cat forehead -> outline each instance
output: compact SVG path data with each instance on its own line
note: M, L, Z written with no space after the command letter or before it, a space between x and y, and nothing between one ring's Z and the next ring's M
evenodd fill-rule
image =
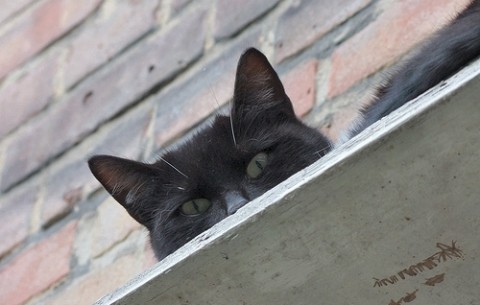
M286 135L285 126L277 126L270 124L257 124L250 126L232 123L229 116L218 115L211 124L196 133L172 150L164 154L156 163L161 175L170 182L174 180L178 182L186 180L214 180L234 176L237 169L242 168L256 154L272 146L279 139ZM191 179L186 179L185 175Z
M193 135L180 145L174 150L169 153L173 156L182 156L182 153L187 153L198 158L195 159L205 158L212 159L207 156L212 156L218 154L234 156L240 153L247 153L262 146L260 143L268 140L268 133L273 131L262 126L252 126L247 133L244 128L240 128L237 124L235 127L229 116L219 116L214 119L210 125L202 129Z
M171 150L165 154L158 160L157 165L166 170L170 171L174 168L164 161L167 161L179 169L183 168L186 171L192 171L192 169L209 169L220 164L230 162L242 155L232 134L231 129L230 121L229 117L223 116L218 116L211 124L190 137L184 142L178 145L175 149Z
M177 152L184 150L192 152L196 152L199 156L205 156L209 154L214 154L220 151L227 151L231 153L234 153L236 149L236 142L234 134L232 132L230 121L230 117L226 116L216 116L212 123L196 133L177 149Z

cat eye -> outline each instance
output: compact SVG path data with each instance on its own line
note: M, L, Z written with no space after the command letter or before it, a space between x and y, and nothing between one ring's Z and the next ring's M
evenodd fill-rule
M183 215L188 216L197 216L204 213L205 212L209 209L212 204L210 200L202 198L198 198L200 199L196 199L188 201L182 204L181 208L180 206L180 211Z
M260 176L264 170L264 169L267 164L268 159L268 155L266 153L262 152L254 156L249 163L246 170L247 175L251 178L256 178Z

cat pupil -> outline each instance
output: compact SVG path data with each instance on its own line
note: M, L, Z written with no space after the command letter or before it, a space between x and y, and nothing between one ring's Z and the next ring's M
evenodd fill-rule
M180 213L185 216L197 216L202 214L208 210L210 208L211 204L210 200L206 199L194 199L196 200L191 200L184 203L180 208Z
M246 170L247 174L250 178L258 178L262 173L267 163L267 160L268 156L266 153L262 152L253 157L251 161L249 163Z
M199 212L199 208L196 202L195 201L195 200L192 201L195 211L198 212Z

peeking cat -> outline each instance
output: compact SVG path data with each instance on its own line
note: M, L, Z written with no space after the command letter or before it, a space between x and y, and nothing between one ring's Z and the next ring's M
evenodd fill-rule
M235 212L247 203L320 158L332 149L332 143L318 131L305 125L295 116L292 105L278 76L264 55L256 49L248 49L240 58L236 74L232 108L229 116L218 115L209 126L200 131L179 147L162 155L157 162L150 164L104 155L94 156L89 161L90 170L110 194L125 207L131 216L149 230L153 250L159 260L171 253L196 236ZM476 0L448 26L439 32L413 57L398 70L377 92L375 100L363 111L357 124L346 133L349 138L454 73L480 55L480 0Z
M322 134L304 124L295 116L292 105L277 75L263 54L254 49L249 49L242 55L237 70L231 116L217 116L211 125L198 133L177 149L166 153L155 164L146 164L109 156L95 156L88 161L92 172L115 199L122 204L133 217L150 231L153 249L159 260L226 217L251 200L259 196L293 174L317 160L330 150L331 144Z

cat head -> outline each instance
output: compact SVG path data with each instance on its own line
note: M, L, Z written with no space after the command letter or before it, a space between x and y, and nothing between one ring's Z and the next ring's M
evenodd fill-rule
M199 234L233 213L248 202L262 194L290 176L323 156L330 147L329 141L317 131L308 127L296 118L290 101L278 76L264 55L255 49L249 49L240 58L237 68L231 116L218 115L209 126L200 131L180 146L162 155L157 162L150 164L104 155L94 156L89 161L90 170L110 194L125 207L131 216L149 230L153 249L158 259L162 259Z

